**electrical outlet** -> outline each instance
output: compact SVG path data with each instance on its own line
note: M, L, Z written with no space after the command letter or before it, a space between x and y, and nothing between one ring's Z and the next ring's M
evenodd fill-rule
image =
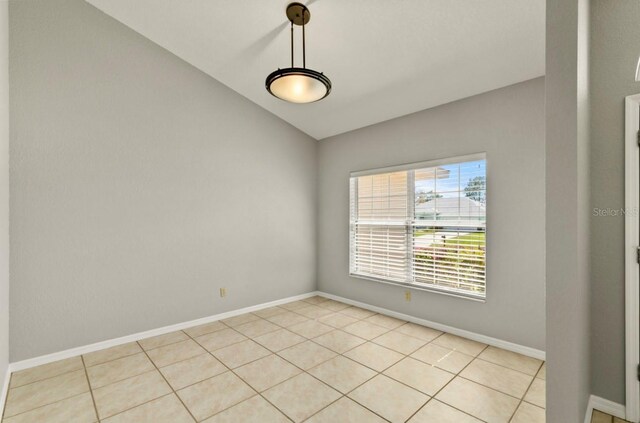
M408 302L412 301L411 300L411 291L407 291L409 290L405 291L405 300Z
M226 290L226 288L220 288L220 297L225 297L227 293Z

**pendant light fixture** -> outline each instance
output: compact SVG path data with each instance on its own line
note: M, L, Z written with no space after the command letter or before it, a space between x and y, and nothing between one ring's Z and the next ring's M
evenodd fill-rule
M291 23L291 67L277 70L268 75L266 79L266 89L274 96L283 100L294 103L311 103L322 99L329 95L331 88L331 80L321 72L306 68L305 25L310 21L310 12L306 5L296 2L288 5L286 11L287 17ZM294 48L293 39L294 25L302 26L302 67L294 67Z

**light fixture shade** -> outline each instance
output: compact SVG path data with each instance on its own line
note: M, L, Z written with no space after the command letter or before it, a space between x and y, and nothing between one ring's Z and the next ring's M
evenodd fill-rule
M324 74L310 69L302 68L285 68L272 72L266 79L266 88L272 95L283 100L294 103L311 103L325 98L331 92L331 82Z

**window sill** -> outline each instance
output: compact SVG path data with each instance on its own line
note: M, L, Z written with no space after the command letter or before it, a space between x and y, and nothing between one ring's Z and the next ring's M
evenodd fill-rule
M452 297L459 298L476 302L486 303L486 296L481 296L477 295L454 292L445 289L441 289L433 287L421 286L416 284L412 284L400 282L396 282L379 278L357 274L349 273L349 276L355 278L387 284L420 291L424 291Z

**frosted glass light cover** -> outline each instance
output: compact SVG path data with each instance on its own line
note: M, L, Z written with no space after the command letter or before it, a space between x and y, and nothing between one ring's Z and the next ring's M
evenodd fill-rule
M312 77L293 74L295 75L286 75L279 78L272 82L270 87L272 94L281 99L294 103L310 103L321 99L327 94L327 87L320 81Z

